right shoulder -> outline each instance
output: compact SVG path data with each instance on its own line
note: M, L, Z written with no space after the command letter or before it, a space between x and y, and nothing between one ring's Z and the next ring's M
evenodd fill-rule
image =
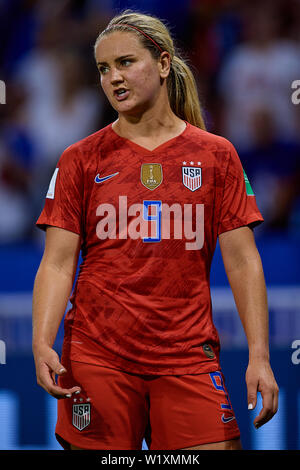
M57 166L59 167L62 164L67 165L71 165L73 164L83 166L90 164L94 160L98 160L101 149L105 148L111 139L111 123L105 127L72 144L65 149L61 155Z

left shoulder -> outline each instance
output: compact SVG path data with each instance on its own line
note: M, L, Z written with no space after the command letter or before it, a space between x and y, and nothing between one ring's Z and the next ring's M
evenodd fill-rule
M189 123L188 122L188 127L186 137L191 139L195 145L199 145L203 146L208 149L206 150L223 151L230 152L234 149L233 145L229 140L224 137L199 128Z

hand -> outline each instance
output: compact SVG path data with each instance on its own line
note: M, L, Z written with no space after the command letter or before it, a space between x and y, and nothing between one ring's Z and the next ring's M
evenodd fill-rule
M37 383L49 393L49 394L58 399L65 398L70 398L73 393L78 393L82 390L77 385L69 389L59 387L56 383L55 376L58 375L64 375L67 371L60 362L58 354L50 347L44 344L45 345L39 345L34 347L34 356L36 368Z
M248 395L248 409L254 409L257 402L257 392L261 392L263 407L258 416L254 419L253 423L256 429L268 422L275 414L278 408L278 394L279 390L272 371L269 361L265 360L256 360L250 360L246 373L246 380Z

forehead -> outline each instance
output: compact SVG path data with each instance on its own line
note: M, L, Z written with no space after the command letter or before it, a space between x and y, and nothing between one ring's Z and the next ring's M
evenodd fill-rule
M129 32L120 31L116 31L108 34L102 37L99 42L96 48L95 54L98 62L107 62L115 60L119 57L131 54L145 53L146 50L143 46L141 42L135 33Z

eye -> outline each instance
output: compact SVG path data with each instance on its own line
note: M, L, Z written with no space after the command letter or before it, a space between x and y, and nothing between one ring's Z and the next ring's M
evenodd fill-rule
M98 69L100 73L101 74L105 74L107 72L108 68L109 67L104 66L100 66Z
M125 66L125 67L129 65L131 62L131 60L129 59L123 59L121 62L121 64Z

